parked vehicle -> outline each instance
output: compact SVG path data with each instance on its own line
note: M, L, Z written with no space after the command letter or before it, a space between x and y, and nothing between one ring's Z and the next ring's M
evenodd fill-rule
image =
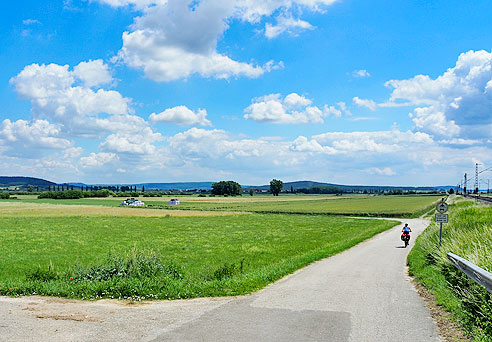
M120 203L121 206L132 206L137 207L144 206L145 204L145 203L139 200L134 198L130 198L125 200Z

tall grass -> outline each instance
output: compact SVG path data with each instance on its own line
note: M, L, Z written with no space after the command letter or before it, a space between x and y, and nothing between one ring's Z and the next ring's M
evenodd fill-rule
M467 333L471 335L477 341L492 341L492 296L483 287L476 284L463 273L455 268L447 258L447 253L451 252L464 258L484 269L492 272L492 208L474 204L473 202L467 201L455 203L450 213L450 222L443 229L443 245L439 249L439 225L434 223L418 238L415 246L408 258L411 273L436 295L437 302L454 314L455 318L462 324Z

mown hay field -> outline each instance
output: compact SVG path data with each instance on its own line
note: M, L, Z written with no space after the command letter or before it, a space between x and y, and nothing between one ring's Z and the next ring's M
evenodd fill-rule
M254 201L255 196L228 197L182 197L180 205L172 206L167 203L168 198L150 198L140 197L146 204L146 208L154 209L177 210L212 211L250 212L265 213L310 214L352 215L369 216L404 217L415 217L425 213L442 197L425 195L413 195L411 196L340 196L336 197L330 196L298 196L303 200L299 200L294 196L282 196L277 198L269 197L267 201L263 195L255 197L263 200ZM33 199L19 200L25 202L74 205L80 205L119 206L122 198L109 198L105 199L77 199L71 200Z

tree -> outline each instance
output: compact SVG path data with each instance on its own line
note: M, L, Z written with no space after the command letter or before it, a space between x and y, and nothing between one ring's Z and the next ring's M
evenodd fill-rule
M215 195L229 195L233 196L242 194L241 193L241 187L239 183L232 181L221 181L212 184L212 194Z
M142 193L146 192L145 191L145 188L143 184L142 186Z
M289 192L294 193L294 190L292 184L291 187L291 191Z
M34 187L32 185L28 185L28 187L27 191L29 192L33 192Z
M270 181L270 191L274 196L278 196L283 187L283 182L280 180L272 179L274 180Z
M253 196L254 195L254 191L251 187L249 191L250 196Z
M450 194L454 194L454 189L452 188L450 188L448 192Z

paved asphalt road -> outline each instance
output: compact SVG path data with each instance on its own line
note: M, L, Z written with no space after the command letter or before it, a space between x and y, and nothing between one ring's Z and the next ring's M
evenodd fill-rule
M312 264L252 295L235 298L220 298L157 302L139 305L130 305L115 301L86 302L36 297L14 298L0 297L0 341L235 341L380 341L440 341L436 326L422 300L415 290L406 274L405 260L410 248L403 249L399 239L401 225L381 234L345 252ZM411 247L417 234L425 228L427 222L421 219L406 220L414 232L410 246Z

